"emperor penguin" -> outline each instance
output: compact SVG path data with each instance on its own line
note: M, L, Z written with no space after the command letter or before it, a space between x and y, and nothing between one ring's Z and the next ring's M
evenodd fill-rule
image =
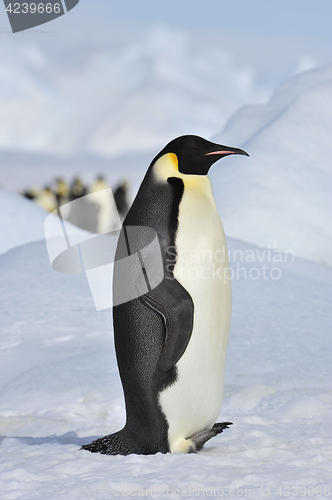
M248 155L245 151L216 144L195 135L185 135L172 140L151 162L137 195L123 223L115 259L130 227L150 228L156 233L160 247L162 263L162 275L158 286L148 288L147 293L113 306L113 318L116 354L125 399L126 423L122 430L81 447L92 452L114 455L197 452L207 440L228 428L229 422L216 423L222 407L226 354L231 316L231 283L228 274L227 245L224 232L216 206L208 173L210 168L217 160L232 154Z

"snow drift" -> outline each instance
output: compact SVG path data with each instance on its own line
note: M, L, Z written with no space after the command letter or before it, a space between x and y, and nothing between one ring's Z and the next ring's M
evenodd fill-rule
M213 169L211 174L215 188L217 201L226 234L261 246L293 251L297 256L332 266L332 163L332 66L301 74L282 85L268 104L244 107L233 116L222 133L212 138L217 142L245 149L250 155L250 159L236 158L227 159Z

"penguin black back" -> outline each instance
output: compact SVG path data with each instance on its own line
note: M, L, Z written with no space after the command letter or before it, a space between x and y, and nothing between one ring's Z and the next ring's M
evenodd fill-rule
M174 366L165 373L158 364L165 346L166 332L164 319L159 313L146 303L141 296L133 300L113 307L113 318L116 353L120 376L124 391L127 418L125 427L120 431L82 447L91 451L109 454L125 454L134 453L143 454L166 453L170 451L167 436L168 425L158 402L158 394L162 389L176 380L176 370ZM124 221L122 232L129 226L144 226L154 229L158 235L165 271L165 279L173 280L172 267L167 263L175 261L175 236L177 228L179 206L183 192L183 180L171 177L166 184L158 184L154 179L150 166L141 188ZM122 258L117 249L115 261Z

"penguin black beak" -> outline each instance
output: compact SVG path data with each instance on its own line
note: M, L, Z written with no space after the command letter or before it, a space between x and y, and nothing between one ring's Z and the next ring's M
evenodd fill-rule
M249 154L243 150L238 148L232 148L225 146L217 146L221 149L207 153L203 156L214 155L226 156L232 154L238 154L242 155L249 156Z

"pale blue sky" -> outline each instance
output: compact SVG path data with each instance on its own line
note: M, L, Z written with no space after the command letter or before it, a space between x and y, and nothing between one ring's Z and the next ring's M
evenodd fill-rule
M80 0L79 4L69 13L55 21L42 27L43 29L56 30L78 23L85 29L90 22L97 35L98 27L98 19L102 24L109 21L110 29L113 23L147 25L153 23L163 23L174 26L214 31L220 33L239 34L245 36L270 37L311 37L332 44L332 0L204 0L199 1L191 0ZM10 29L6 15L4 5L0 9L0 30Z
M114 18L147 24L154 22L164 22L171 25L209 29L217 31L238 32L242 34L270 36L311 36L332 41L332 0L206 0L202 1L188 0L100 0L108 5L109 12ZM82 1L88 6L91 0Z

